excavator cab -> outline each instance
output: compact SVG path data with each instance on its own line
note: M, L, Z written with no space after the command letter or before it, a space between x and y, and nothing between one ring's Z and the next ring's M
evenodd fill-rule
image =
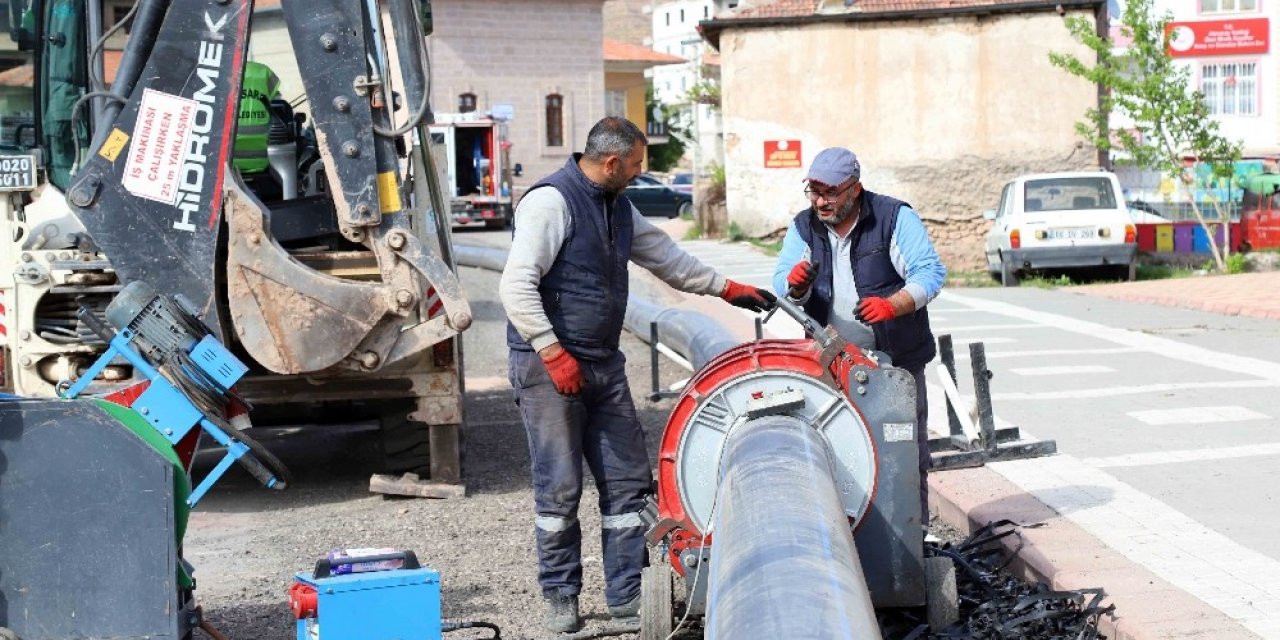
M357 416L381 418L389 472L410 471L452 484L460 480L461 359L456 335L471 324L471 311L455 272L446 204L431 151L426 38L432 30L428 0L280 0L256 13L253 0L6 0L11 40L31 56L25 98L0 105L0 142L35 164L36 185L6 199L5 222L12 232L0 255L18 278L6 295L6 387L22 395L53 395L57 383L83 375L107 346L77 319L84 307L101 316L116 293L131 282L147 282L163 295L182 296L205 326L251 368L237 390L251 404L308 406L325 415L333 405L356 406ZM271 52L293 52L288 77L280 77L279 93L259 89L256 64L273 60ZM104 368L89 392L104 393L138 379L126 362ZM241 118L246 107L263 118Z

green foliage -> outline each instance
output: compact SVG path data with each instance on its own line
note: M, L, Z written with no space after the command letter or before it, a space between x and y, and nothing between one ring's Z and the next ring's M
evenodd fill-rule
M1229 274L1237 274L1245 272L1247 263L1247 259L1245 255L1240 253L1236 253L1229 255L1226 259L1226 272Z
M677 134L687 131L689 127L685 113L678 108L658 104L654 98L651 85L646 92L646 113L653 114L657 108L662 115L668 131L668 141L662 144L649 144L648 149L649 170L657 172L668 172L676 166L685 153L685 145L681 136Z
M769 241L753 238L747 240L754 246L760 249L769 256L777 256L780 252L782 245L782 240Z
M695 220L693 225L687 229L682 239L685 240L696 240L702 238L704 235L704 231L700 223Z
M728 240L731 242L740 242L747 238L746 234L742 230L740 226L735 222L730 222L728 230Z
M719 108L721 100L721 92L719 83L714 80L703 80L696 83L687 91L686 96L690 102L710 105Z
M710 178L709 178L711 185L718 188L724 188L726 184L726 174L725 167L714 162L709 165Z
M1050 53L1050 62L1072 75L1099 85L1103 90L1098 107L1086 110L1085 121L1076 123L1077 134L1099 149L1124 153L1117 161L1160 172L1185 186L1212 187L1230 183L1241 155L1241 143L1229 141L1219 133L1218 122L1211 117L1202 92L1192 89L1190 69L1177 66L1168 54L1167 24L1172 15L1156 16L1152 0L1128 0L1121 18L1123 35L1133 41L1123 52L1113 52L1113 42L1099 34L1093 22L1079 15L1066 19L1066 26L1073 36L1092 51L1097 63L1089 64L1073 54ZM1128 130L1112 131L1108 122L1113 113L1130 118L1137 133ZM1194 197L1194 188L1186 191L1197 219L1204 225L1204 217ZM1200 166L1189 169L1183 158L1192 156ZM1213 255L1220 269L1226 269L1216 246ZM1221 203L1212 203L1221 218Z
M1060 287L1072 286L1074 283L1069 276L1063 274L1055 278L1050 278L1043 276L1035 276L1022 279L1021 286L1029 286L1044 289L1054 289Z
M1185 180L1183 154L1189 154L1213 167L1215 175L1231 176L1233 163L1240 158L1240 145L1229 141L1219 134L1218 124L1210 115L1202 93L1191 88L1191 70L1178 67L1167 53L1166 24L1173 18L1168 14L1158 17L1154 14L1153 0L1130 0L1126 5L1121 21L1123 35L1132 38L1132 44L1118 56L1109 39L1098 34L1093 22L1079 15L1068 18L1065 23L1073 36L1096 54L1096 64L1090 65L1073 54L1050 53L1050 62L1071 74L1099 85L1104 89L1099 107L1086 110L1086 121L1077 123L1076 130L1088 142L1101 149L1123 151L1128 157L1124 161L1145 169L1155 170ZM1113 113L1130 117L1139 136L1129 131L1110 131L1109 119Z
M1195 269L1184 267L1177 267L1165 264L1141 264L1137 266L1136 275L1136 280L1140 281L1147 280L1153 280L1183 278L1195 275L1196 271Z

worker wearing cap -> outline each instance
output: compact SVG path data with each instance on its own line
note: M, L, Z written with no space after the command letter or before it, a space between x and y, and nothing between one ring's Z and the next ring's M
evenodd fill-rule
M774 275L774 288L779 295L787 295L819 323L832 326L847 342L886 353L894 366L907 370L916 379L916 438L919 444L920 498L923 525L928 523L928 489L926 476L930 463L927 424L927 405L924 367L937 354L925 305L939 294L947 274L917 213L905 202L866 190L860 182L860 164L855 154L845 148L828 148L816 155L805 180L810 206L795 216L786 233Z
M539 585L549 606L544 626L558 633L579 629L578 597L582 587L581 530L577 517L585 459L599 490L606 603L612 618L632 618L639 613L641 572L648 558L641 514L654 485L643 432L637 418L619 344L628 297L628 263L633 261L673 287L692 294L717 295L733 305L759 311L775 304L771 292L730 281L679 248L668 234L649 223L622 192L641 171L648 141L636 125L622 118L607 117L590 129L584 153L573 155L561 169L533 186L516 208L512 245L499 285L499 295L508 316L509 377L527 434L531 454Z

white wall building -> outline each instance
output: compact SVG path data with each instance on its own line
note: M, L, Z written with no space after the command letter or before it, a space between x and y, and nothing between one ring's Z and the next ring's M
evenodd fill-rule
M1155 0L1157 15L1172 15L1171 54L1180 66L1189 70L1191 86L1203 92L1210 112L1219 125L1219 130L1226 138L1242 143L1243 161L1236 172L1243 174L1260 171L1280 158L1280 63L1273 44L1280 33L1280 4L1266 0ZM1169 183L1160 189L1161 177L1154 175L1140 175L1133 171L1118 168L1130 198L1155 202L1169 197ZM1109 0L1109 8L1112 18L1112 35L1117 38L1124 0ZM1125 128L1131 124L1116 116L1111 124L1115 129ZM1125 43L1120 38L1116 44L1122 47Z
M698 23L711 18L716 10L714 0L678 0L655 3L652 12L653 36L652 47L657 51L681 57L690 62L652 68L652 77L655 99L662 104L672 106L680 105L688 109L691 117L696 119L691 134L698 138L698 150L690 149L699 174L712 162L720 162L722 134L719 115L713 107L705 104L692 104L689 100L689 91L702 80L703 56L710 51L697 30Z

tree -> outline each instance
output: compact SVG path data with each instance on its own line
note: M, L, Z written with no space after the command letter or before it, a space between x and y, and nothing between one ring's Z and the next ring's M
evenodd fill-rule
M668 141L662 144L648 145L648 157L650 170L658 172L665 172L675 167L683 156L686 148L683 134L686 128L682 112L678 107L673 107L660 104L654 98L652 86L646 91L646 108L650 114L662 114L662 121L667 125Z
M1168 53L1170 14L1156 16L1152 0L1127 0L1121 21L1122 36L1133 40L1126 50L1115 51L1109 38L1100 34L1093 23L1080 15L1068 18L1065 24L1073 36L1097 55L1097 63L1090 66L1072 54L1050 53L1050 62L1071 74L1095 83L1103 89L1098 107L1087 110L1085 121L1076 123L1076 131L1095 147L1107 152L1117 150L1124 153L1116 161L1159 172L1184 185L1192 211L1209 237L1213 239L1194 193L1201 188L1212 194L1225 182L1229 186L1242 151L1240 143L1229 141L1219 133L1218 123L1212 118L1202 92L1191 88L1189 69L1177 65ZM1121 115L1133 120L1133 130L1111 131L1109 122L1112 115ZM1218 270L1225 270L1224 259L1215 242L1209 242ZM1220 220L1224 220L1221 198L1208 197ZM1190 165L1183 158L1195 159Z

